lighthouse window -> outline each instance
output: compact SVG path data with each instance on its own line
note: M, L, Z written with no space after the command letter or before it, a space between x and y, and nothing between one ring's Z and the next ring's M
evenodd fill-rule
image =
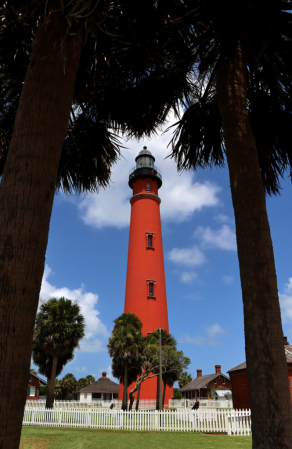
M150 191L150 182L146 182L146 191Z
M152 242L153 236L152 235L148 235L148 246L151 247L153 246Z
M149 296L154 296L153 290L153 286L154 284L153 283L149 283Z

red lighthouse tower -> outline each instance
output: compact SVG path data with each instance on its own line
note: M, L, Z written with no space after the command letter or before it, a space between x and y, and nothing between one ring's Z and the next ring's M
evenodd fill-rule
M161 201L158 195L158 190L162 185L162 177L160 171L154 166L155 158L145 146L135 160L137 165L130 171L129 180L129 186L133 191L133 195L130 201L131 205L131 213L127 272L124 313L133 312L142 320L143 327L142 332L145 336L159 328L163 328L169 333L165 278L160 213L160 205ZM151 378L141 384L140 399L156 399L157 378ZM173 389L167 387L165 398L165 406L173 394ZM122 399L123 388L120 384L119 399ZM127 391L133 388L132 384Z

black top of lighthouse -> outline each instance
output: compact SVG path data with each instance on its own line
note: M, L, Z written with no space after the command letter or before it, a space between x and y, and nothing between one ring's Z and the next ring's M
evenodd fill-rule
M149 150L144 145L142 152L141 150L136 158L135 157L136 166L130 170L129 179L129 184L130 188L133 188L133 184L136 179L143 178L151 178L156 180L158 185L158 190L162 184L162 178L160 170L154 165L155 159Z

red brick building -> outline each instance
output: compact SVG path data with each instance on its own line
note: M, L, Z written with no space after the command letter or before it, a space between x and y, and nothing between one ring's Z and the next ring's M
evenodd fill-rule
M30 373L29 375L29 379L27 393L27 400L38 400L39 398L40 385L47 385L47 382L42 379L38 376L36 374Z
M197 378L193 380L179 390L183 398L193 399L197 400L204 399L209 399L212 391L217 390L230 390L231 385L229 377L221 373L221 365L215 365L215 372L216 373L202 376L202 370L198 369L197 372Z
M250 402L247 375L246 362L245 362L228 371L230 378L232 387L233 403L233 409L250 409ZM287 363L287 367L289 382L291 401L292 405L292 348L287 341L286 336L285 339L284 343L285 347L285 352Z

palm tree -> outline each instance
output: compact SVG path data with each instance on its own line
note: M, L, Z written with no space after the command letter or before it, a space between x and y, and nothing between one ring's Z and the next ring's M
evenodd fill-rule
M11 139L0 186L0 247L4 248L0 260L0 304L2 319L2 332L5 337L1 344L6 357L3 361L6 373L1 379L0 419L1 423L0 441L9 441L9 448L18 448L25 400L26 385L34 323L42 277L53 201L63 145L75 98L75 106L80 108L108 95L115 79L126 99L127 86L149 73L154 65L165 61L165 56L169 51L182 57L185 48L181 17L187 11L186 4L179 0L161 1L158 6L150 0L122 2L103 2L75 0L66 4L53 1L33 2L12 0L1 5L1 32L11 25L14 31L18 19L27 25L23 35L27 41L19 46L20 58L25 57L18 77L16 52L1 52L1 70L3 74L0 87L10 84L0 113L13 103L12 116L17 110ZM65 189L74 182L80 183L79 173L83 165L78 157L83 159L84 153L77 151L76 163L68 171L63 185ZM123 125L125 106L116 102L116 120ZM86 149L87 163L92 171L98 159L91 155L92 146ZM3 125L3 139L8 142L11 138ZM12 33L12 38L5 41L11 45L17 34ZM95 120L93 113L91 125L103 120ZM15 100L15 85L19 95ZM12 75L10 70L12 65L15 69ZM12 130L10 118L8 129ZM27 53L29 57L29 64L27 68ZM13 415L13 426L9 421Z
M189 383L193 380L191 375L186 372L182 372L179 377L178 382L180 388L181 388Z
M142 358L142 354L144 339L141 333L142 329L142 324L139 318L135 314L128 312L130 313L124 313L114 320L115 324L107 347L110 355L113 359L115 364L123 366L124 374L123 384L124 384L123 394L122 409L127 411L127 389L129 384L128 373L130 367L139 365L139 363Z
M273 1L268 4L260 2L237 2L237 8L231 8L229 2L199 1L198 20L193 24L196 29L195 46L198 81L194 90L194 101L189 110L190 122L186 116L173 145L172 155L178 163L179 168L206 166L214 164L223 165L225 155L229 169L231 192L235 216L237 244L244 310L245 343L248 379L253 425L253 448L291 447L292 432L291 421L291 402L287 377L287 366L284 353L283 336L273 249L266 207L265 191L270 194L279 192L279 179L288 166L291 171L292 154L286 126L291 123L291 67L290 63L292 23L290 2ZM216 126L209 134L209 126L215 122ZM273 402L270 399L269 391L273 391ZM201 126L200 132L196 134L197 126ZM272 371L276 374L270 377Z
M35 334L34 339L37 345L41 347L43 351L53 358L50 378L48 378L46 408L53 408L55 383L58 358L63 357L67 355L71 355L75 348L78 347L79 342L84 336L85 325L84 318L80 313L80 309L79 305L66 298L62 297L60 299L52 298L42 304L36 318Z

